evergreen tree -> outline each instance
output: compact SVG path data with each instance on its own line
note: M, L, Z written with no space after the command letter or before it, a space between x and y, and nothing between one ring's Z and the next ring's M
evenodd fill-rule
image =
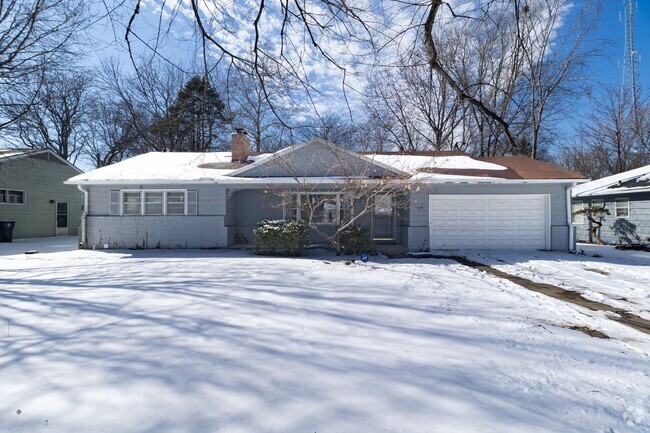
M217 91L206 77L193 76L179 92L174 103L169 108L165 117L156 122L152 128L152 132L167 143L167 148L171 151L181 151L200 152L207 151L215 147L215 141L218 131L228 125L232 119L226 114L226 107Z

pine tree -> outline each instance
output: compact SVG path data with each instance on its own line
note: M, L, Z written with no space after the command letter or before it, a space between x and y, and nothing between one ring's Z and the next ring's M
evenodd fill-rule
M219 93L206 77L193 76L179 92L173 105L169 107L166 117L155 123L152 128L152 132L167 142L169 150L176 151L203 152L214 148L216 136L219 129L226 126L231 122L230 118L226 113L226 108Z

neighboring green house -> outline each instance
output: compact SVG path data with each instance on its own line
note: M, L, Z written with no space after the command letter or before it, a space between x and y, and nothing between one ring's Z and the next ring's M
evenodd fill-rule
M81 193L76 186L63 184L65 180L83 172L51 151L43 149L25 150L12 150L0 149L0 221L16 221L13 238L41 237L61 235L77 235L81 214Z

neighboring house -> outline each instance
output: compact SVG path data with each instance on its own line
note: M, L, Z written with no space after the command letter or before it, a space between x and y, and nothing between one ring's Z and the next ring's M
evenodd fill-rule
M41 149L25 150L6 150L0 150L0 221L15 221L14 238L42 237L60 235L76 235L81 213L81 192L73 185L66 185L62 182L83 172L50 150Z
M405 189L384 197L360 223L370 226L375 242L401 244L413 251L468 248L521 248L567 250L573 247L569 207L571 186L584 180L581 176L557 167L524 157L474 158L460 152L398 154L389 152L372 154L348 151L318 138L271 154L251 155L247 136L243 133L233 134L233 152L188 153L150 153L77 176L66 182L85 190L87 215L82 219L82 243L89 248L213 248L254 241L253 230L262 219L303 218L297 203L318 203L316 223L321 228L336 224L340 215L360 203L351 204L346 193L350 181L362 180L372 188L388 181L404 183ZM312 234L312 242L323 242L316 234ZM409 203L402 209L397 203Z
M609 210L609 214L603 218L603 223L599 235L604 242L611 244L647 242L650 235L650 165L582 184L573 188L572 193L573 197L572 202L573 211L589 207L604 207ZM584 215L574 215L573 220L576 227L576 234L578 241L591 242L596 241L590 238L588 217Z

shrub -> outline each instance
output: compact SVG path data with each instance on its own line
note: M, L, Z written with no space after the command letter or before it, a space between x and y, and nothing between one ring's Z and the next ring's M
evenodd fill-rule
M346 229L341 233L340 240L343 253L350 255L356 255L365 252L370 252L372 249L372 242L370 228L365 226L359 226L355 225Z
M265 220L258 224L258 227L254 230L255 236L255 250L256 254L265 255L276 255L299 256L309 243L309 226L303 221Z

